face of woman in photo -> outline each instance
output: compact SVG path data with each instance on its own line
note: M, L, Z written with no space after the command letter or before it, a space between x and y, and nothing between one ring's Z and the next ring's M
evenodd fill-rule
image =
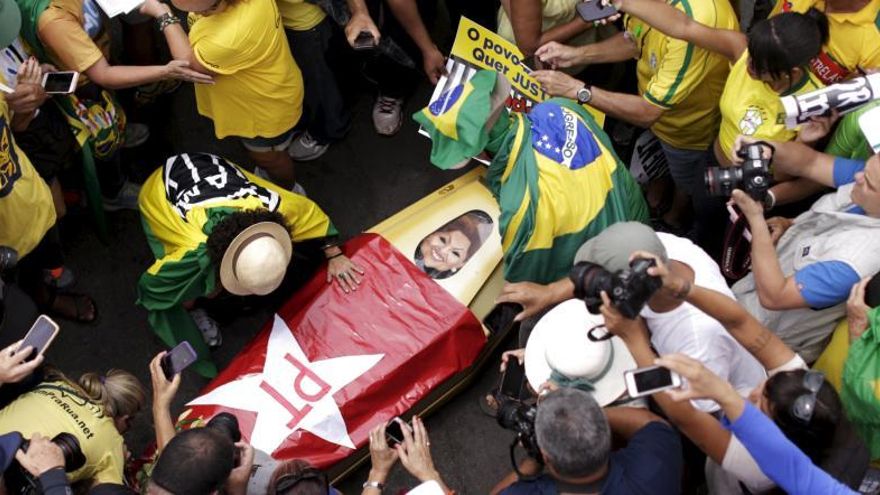
M440 271L446 271L461 268L467 261L467 254L472 242L461 231L453 230L446 232L435 232L426 237L421 243L419 247L425 266Z

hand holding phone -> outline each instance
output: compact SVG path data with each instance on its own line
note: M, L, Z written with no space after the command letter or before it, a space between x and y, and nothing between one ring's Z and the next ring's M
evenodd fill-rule
M628 394L632 398L641 397L654 394L664 390L680 387L682 383L680 375L664 367L655 365L653 366L626 371L624 376Z
M606 4L601 0L587 0L576 4L576 9L578 13L584 21L592 23L606 19L618 15L618 11L610 2Z
M16 383L21 381L33 373L34 370L42 363L43 359L39 356L31 360L27 360L28 356L33 353L33 347L22 347L19 341L0 351L0 385L8 383Z
M79 72L75 71L64 71L60 72L49 72L44 74L42 81L42 85L46 93L51 94L69 94L75 91L77 87Z
M402 429L402 425L406 423L400 417L395 417L386 424L385 433L386 441L389 447L393 449L398 445L403 443L405 438Z
M167 380L171 381L174 377L196 361L198 356L188 341L183 341L172 349L161 358L161 367Z
M517 399L521 398L525 382L525 369L516 356L512 356L507 359L505 369L500 380L497 394Z
M355 39L353 45L353 49L357 51L362 51L371 50L375 48L377 44L376 41L371 32L367 31L361 31Z

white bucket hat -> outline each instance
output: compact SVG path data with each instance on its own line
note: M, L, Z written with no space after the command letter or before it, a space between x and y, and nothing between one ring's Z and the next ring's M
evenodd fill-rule
M220 267L220 279L222 286L232 294L243 296L248 295L266 295L278 288L286 273L292 254L292 245L289 232L283 226L273 222L261 222L248 227L235 237L223 255Z
M597 341L590 339L588 332L595 337L605 336L607 331L602 328L591 331L594 327L601 327L604 323L603 316L590 314L582 300L572 299L558 305L541 318L530 335L525 352L525 373L531 387L537 391L543 383L551 379L554 370L568 379L589 382L594 388L593 395L599 405L604 407L621 397L626 391L624 372L638 367L623 341L617 337Z

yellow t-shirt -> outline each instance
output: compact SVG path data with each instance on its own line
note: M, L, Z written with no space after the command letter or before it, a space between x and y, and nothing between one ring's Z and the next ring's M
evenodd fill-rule
M871 0L869 4L855 13L826 13L829 23L829 40L818 57L812 61L811 68L815 75L826 85L841 81L858 74L866 69L880 68L880 0ZM770 16L785 12L795 12L804 13L812 7L824 12L825 8L825 0L778 0Z
M326 16L325 12L317 5L301 0L276 0L277 6L280 12L284 27L295 31L305 31L313 28L321 22Z
M37 25L38 37L43 44L52 62L61 70L84 72L95 64L102 58L109 58L110 46L110 40L106 29L102 28L98 36L93 40L83 28L84 21L83 0L52 0L47 9L40 15ZM77 84L81 86L89 82L82 73Z
M51 438L62 432L68 432L75 436L86 459L85 466L67 475L71 482L93 479L95 483L123 483L124 452L123 439L116 428L112 419L105 414L101 406L88 400L74 387L64 381L42 382L35 389L24 394L0 411L0 431L7 432L19 431L25 438L29 438L36 432Z
M55 224L56 214L49 187L38 174L28 158L17 146L10 128L11 115L5 99L0 96L0 245L8 246L17 250L20 257L27 255L37 246L47 231Z
M206 16L190 15L191 28L189 38L197 60L215 73L214 84L195 84L196 101L199 113L213 120L217 137L235 136L248 138L259 137L269 138L278 136L294 127L302 115L303 91L302 75L290 52L275 0L244 0L216 14Z
M749 54L746 50L732 68L720 101L722 120L718 138L724 156L731 156L734 142L737 136L741 134L758 139L781 141L790 141L797 136L797 129L787 129L784 122L785 113L780 96L805 93L824 87L813 74L808 74L798 85L782 95L778 94L762 81L751 78L747 70Z
M638 87L640 94L649 102L664 109L664 113L652 127L654 134L661 140L677 148L696 150L705 150L710 147L717 133L720 119L718 105L729 70L729 62L722 56L703 49L685 41L669 37L637 18L628 15L626 22L626 29L636 42L641 53L637 65ZM701 24L720 29L739 30L738 22L729 0L672 0L670 4Z

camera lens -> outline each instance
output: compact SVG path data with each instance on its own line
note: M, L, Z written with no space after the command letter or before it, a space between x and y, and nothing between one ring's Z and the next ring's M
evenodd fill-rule
M733 190L739 187L742 180L742 171L740 167L708 167L705 172L704 179L708 193L712 196L719 196L728 197L732 194Z
M65 471L68 472L76 471L85 465L86 459L82 451L78 440L74 435L66 432L62 432L55 436L51 441L61 449L64 456L65 462Z
M221 432L225 436L229 438L234 443L240 442L241 435L237 418L233 415L226 412L222 412L214 417L207 423L206 427L213 428Z

